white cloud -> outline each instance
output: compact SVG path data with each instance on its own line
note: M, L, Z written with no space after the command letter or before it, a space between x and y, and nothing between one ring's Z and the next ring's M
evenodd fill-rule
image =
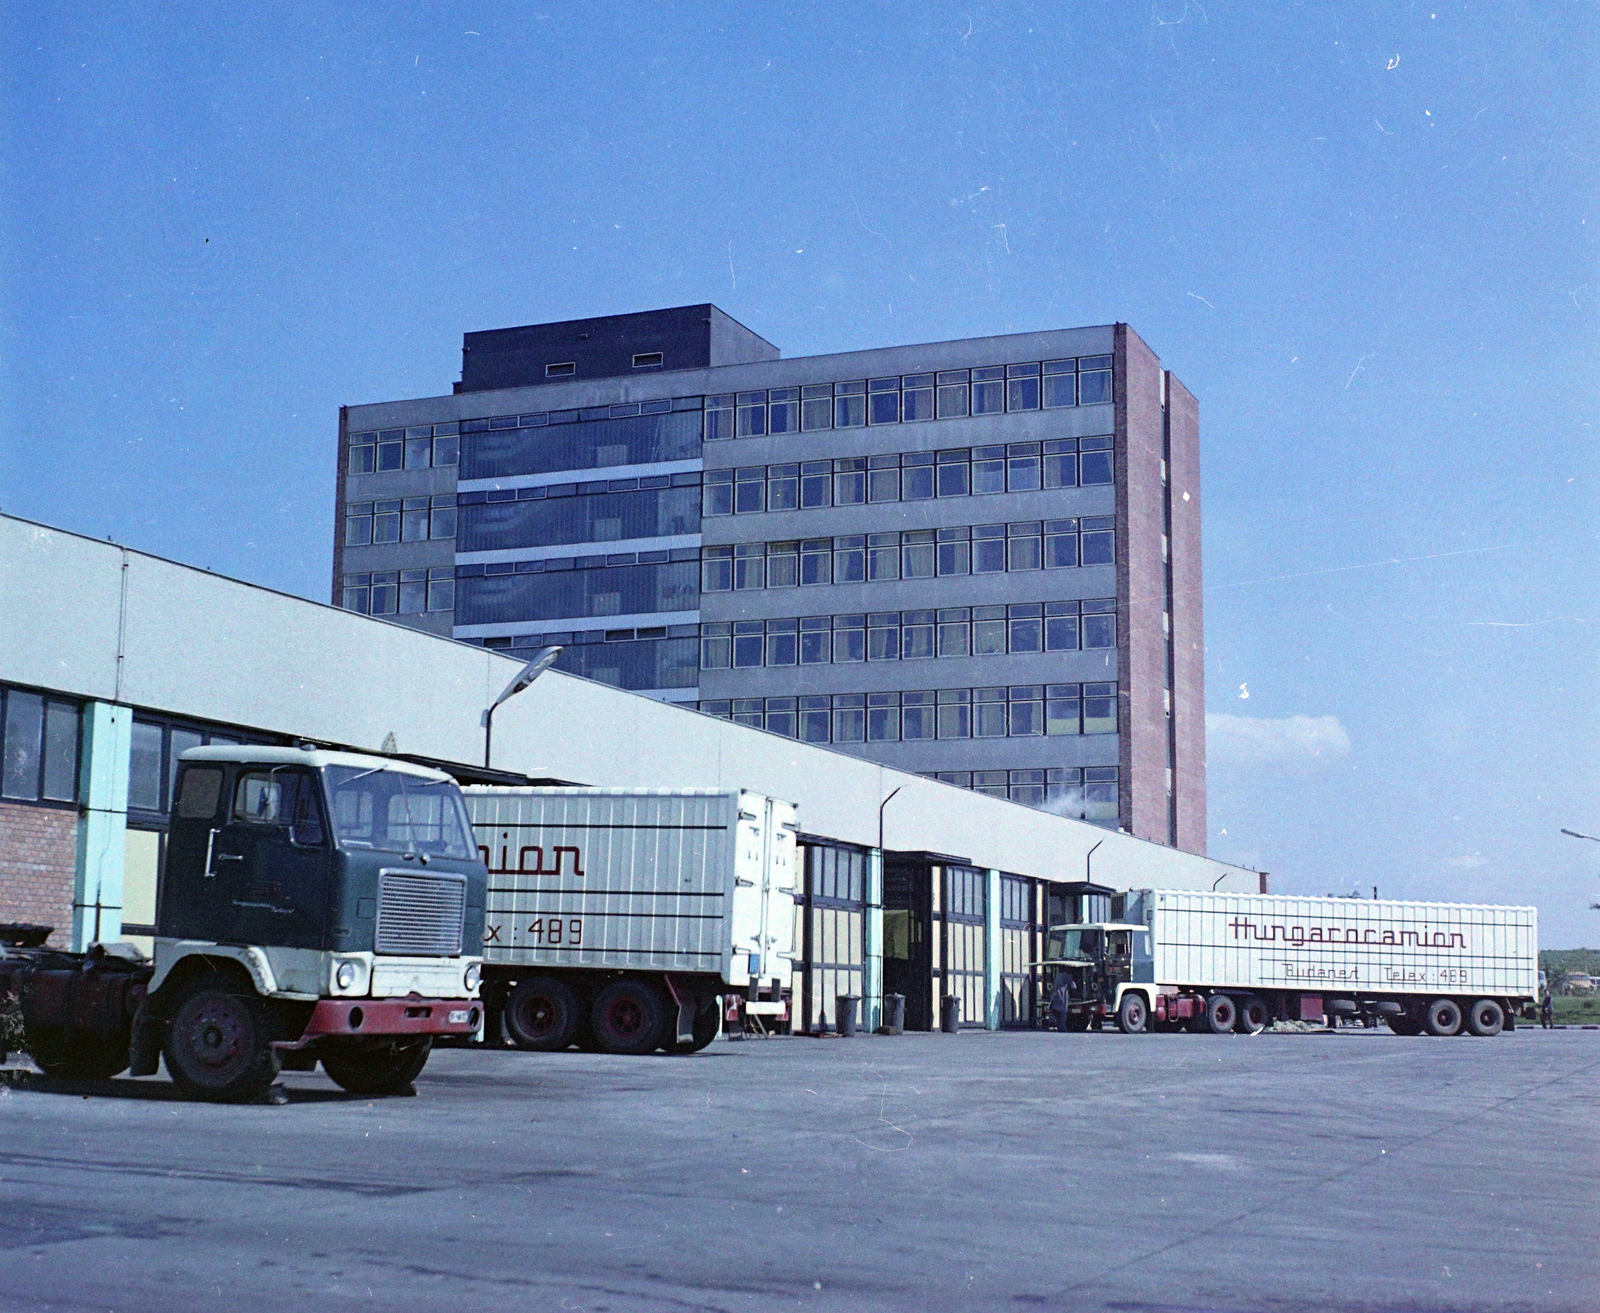
M1446 859L1444 865L1450 868L1465 870L1475 869L1487 865L1488 859L1478 852L1472 854Z
M1291 716L1278 719L1207 713L1206 720L1208 762L1246 766L1267 766L1301 774L1346 757L1351 746L1348 734L1335 716Z

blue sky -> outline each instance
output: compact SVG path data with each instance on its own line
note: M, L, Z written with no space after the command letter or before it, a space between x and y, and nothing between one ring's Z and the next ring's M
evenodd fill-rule
M320 599L327 597L337 406L450 391L463 331L711 300L794 355L1118 320L1129 322L1202 400L1212 853L1272 870L1277 889L1539 904L1546 946L1600 943L1600 846L1560 836L1562 825L1599 834L1596 493L1598 11L1590 5L1241 5L1168 0L1141 5L132 5L11 4L3 15L0 508Z

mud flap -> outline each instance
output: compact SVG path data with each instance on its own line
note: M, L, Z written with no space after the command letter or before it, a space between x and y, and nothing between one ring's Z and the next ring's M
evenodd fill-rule
M130 1060L129 1075L136 1077L153 1075L157 1073L163 1037L163 1020L158 1017L147 998L140 1003L132 1023L130 1042Z
M676 1043L683 1045L693 1044L694 1039L694 1026L697 1009L697 999L692 995L681 994L673 982L669 973L663 976L663 980L676 1007Z

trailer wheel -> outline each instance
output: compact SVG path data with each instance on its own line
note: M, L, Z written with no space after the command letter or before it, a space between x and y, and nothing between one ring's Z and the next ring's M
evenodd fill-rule
M606 986L595 999L591 1013L592 1027L596 1043L605 1052L630 1055L649 1053L661 1046L666 1025L667 1009L661 993L655 986L641 980L625 979Z
M575 993L565 982L553 977L539 976L520 981L509 993L503 1008L504 1027L509 1038L520 1049L535 1051L564 1051L572 1042L581 1020L581 1008Z
M1205 1016L1208 1030L1214 1034L1224 1034L1231 1033L1238 1017L1238 1010L1232 998L1225 994L1213 994L1207 999Z
M110 1036L55 1027L25 1027L23 1039L25 1048L36 1065L50 1078L68 1080L104 1080L117 1075L128 1068L130 1060L128 1036L124 1033Z
M693 1025L693 1040L688 1043L673 1042L668 1051L677 1055L692 1054L705 1048L715 1040L721 1025L721 1008L720 997L714 997L702 1001L696 1012Z
M1454 1035L1461 1029L1463 1019L1460 1007L1451 999L1440 998L1434 1000L1428 1004L1425 1015L1425 1026L1428 1033L1432 1035L1442 1037Z
M1415 1015L1405 1012L1395 1014L1390 1014L1385 1017L1386 1023L1391 1031L1398 1035L1407 1036L1415 1036L1421 1033L1424 1025Z
M1143 994L1131 991L1125 993L1118 1007L1116 1018L1118 1028L1125 1034L1142 1034L1146 1029L1148 1018L1148 1009Z
M1270 1015L1266 1005L1259 997L1249 996L1238 1003L1235 1027L1238 1033L1252 1035L1261 1033L1270 1023Z
M362 1047L349 1046L329 1047L320 1052L322 1064L329 1077L351 1094L376 1096L402 1094L410 1091L411 1083L423 1070L431 1053L432 1036L425 1036L415 1039L390 1041Z
M1491 1037L1498 1034L1504 1026L1505 1016L1503 1009L1493 999L1478 999L1471 1004L1466 1015L1466 1025L1472 1034L1481 1037Z
M179 999L163 1048L169 1073L184 1093L213 1102L242 1103L261 1097L270 1089L279 1071L279 1061L271 1045L273 1027L267 1007L258 996L233 993L198 983Z

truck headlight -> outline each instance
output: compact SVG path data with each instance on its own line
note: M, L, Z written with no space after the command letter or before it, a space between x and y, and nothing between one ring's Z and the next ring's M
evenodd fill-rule
M359 971L357 964L347 961L338 966L335 978L337 987L342 990L352 989L358 979Z
M480 982L481 972L479 964L473 963L465 969L463 980L465 989L470 992L476 990Z

